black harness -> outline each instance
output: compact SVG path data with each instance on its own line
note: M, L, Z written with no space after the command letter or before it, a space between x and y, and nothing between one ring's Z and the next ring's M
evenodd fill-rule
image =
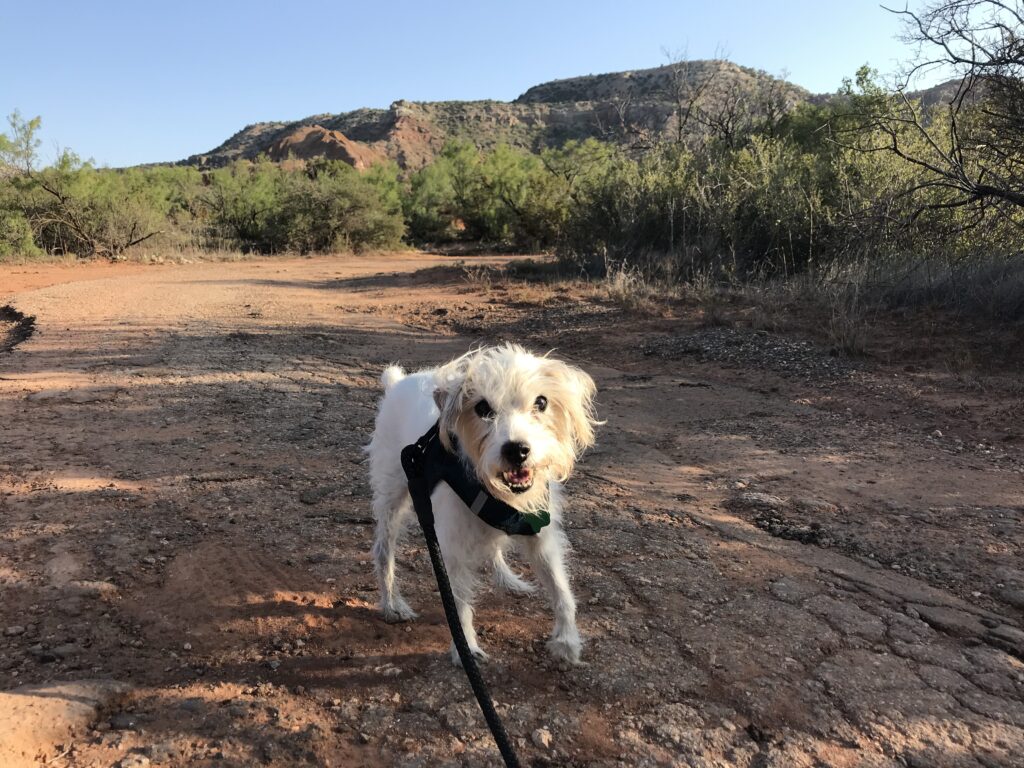
M427 507L432 521L432 510L429 503L430 495L442 479L476 516L492 527L510 535L535 535L550 522L550 513L545 510L534 513L523 513L488 493L459 457L445 449L439 438L439 424L435 423L415 444L405 447L401 453L402 466L407 476L410 493L417 511L423 506Z
M431 493L443 479L467 506L488 525L511 535L534 535L551 521L548 511L535 515L526 515L489 495L456 455L446 450L439 439L439 424L436 424L414 444L405 447L401 453L401 462L406 475L414 509L423 532L449 629L473 692L507 768L519 768L520 764L510 738L502 723L464 634L434 525Z

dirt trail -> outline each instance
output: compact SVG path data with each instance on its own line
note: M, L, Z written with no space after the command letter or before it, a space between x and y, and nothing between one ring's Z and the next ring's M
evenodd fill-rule
M559 350L595 374L605 426L571 486L570 535L587 666L565 670L543 652L550 615L542 602L488 593L480 601L479 624L492 691L527 764L746 766L1024 766L1024 510L1019 390L984 390L935 376L821 362L828 355L763 336L746 345L675 320L643 320L564 291L533 298L464 280L441 258L413 255L130 268L0 268L0 301L36 318L35 335L0 357L0 691L28 684L107 679L131 685L128 700L61 743L23 744L62 765L494 765L498 761L465 681L446 659L447 636L423 548L410 536L402 577L421 621L387 626L374 614L368 489L360 449L371 429L380 369L393 360L414 367L449 358L479 340L512 339Z

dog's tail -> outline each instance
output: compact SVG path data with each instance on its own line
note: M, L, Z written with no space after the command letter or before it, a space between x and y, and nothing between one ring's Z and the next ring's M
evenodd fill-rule
M381 383L385 392L389 391L394 385L406 377L406 374L400 366L392 365L385 369L381 377Z

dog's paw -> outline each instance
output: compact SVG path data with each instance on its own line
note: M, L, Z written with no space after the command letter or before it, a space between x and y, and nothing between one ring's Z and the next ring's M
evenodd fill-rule
M563 637L551 638L546 644L550 653L556 660L563 661L574 665L581 664L582 642L578 636L574 637Z
M415 620L419 615L403 600L399 599L390 605L386 605L381 608L384 620L388 623L400 623Z
M489 655L478 646L471 646L470 651L473 657L479 662L485 662L489 659ZM453 643L450 648L450 654L453 665L457 667L462 667L462 662L457 649Z

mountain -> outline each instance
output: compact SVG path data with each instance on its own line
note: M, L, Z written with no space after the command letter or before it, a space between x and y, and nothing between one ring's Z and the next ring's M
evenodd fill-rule
M251 160L263 154L276 161L292 158L299 161L320 157L339 158L359 169L387 157L404 169L415 170L431 162L449 139L468 139L484 150L501 143L532 151L559 145L570 139L614 138L624 125L656 134L673 129L673 117L681 100L702 89L702 102L723 110L742 104L754 111L819 99L798 85L722 59L682 62L649 69L567 78L533 86L512 102L491 101L395 102L387 109L360 109L345 113L315 115L293 122L265 122L249 125L209 152L189 157L181 163L203 167L218 167L239 159Z
M416 102L396 101L387 109L362 109L347 113L317 115L293 122L258 123L246 127L209 152L189 157L184 163L204 167L217 167L238 159L252 159L286 143L290 137L309 128L329 133L353 148L358 147L393 160L402 168L415 170L429 163L450 138L467 138L485 150L503 142L513 146L531 150L563 143L569 139L601 135L601 123L611 117L604 105L587 102L521 104L493 101L453 102ZM295 159L308 159L324 155L316 145L297 142L290 146Z
M305 159L319 157L342 160L358 170L363 170L385 158L385 154L367 144L351 140L339 131L326 129L318 125L304 125L288 132L275 140L266 150L267 157L272 161L281 162L293 158Z
M693 88L704 82L711 82L715 90L722 91L737 87L749 92L763 84L780 83L794 95L804 98L810 95L806 90L760 71L722 60L695 60L679 62L655 68L597 75L589 75L553 81L532 87L516 99L514 103L550 103L583 101L596 102L611 102L630 99L636 102L672 102L677 89Z

